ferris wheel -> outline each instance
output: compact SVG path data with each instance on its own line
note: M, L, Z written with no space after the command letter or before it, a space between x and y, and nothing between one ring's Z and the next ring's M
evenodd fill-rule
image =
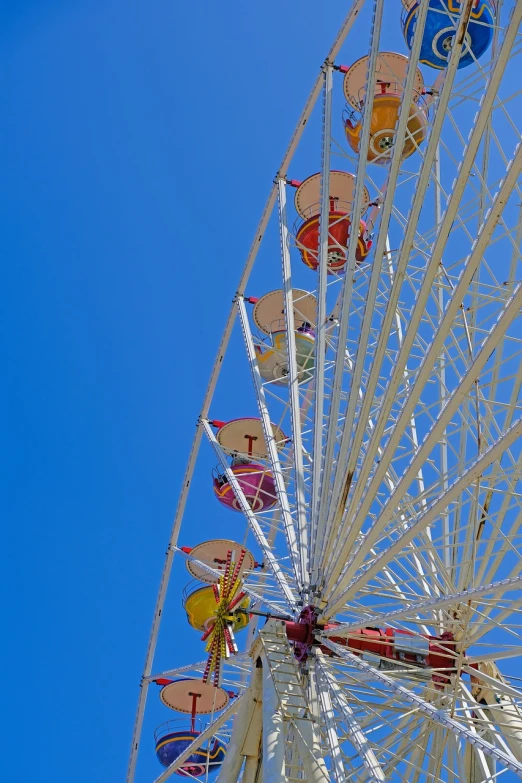
M181 491L161 581L141 687L127 781L162 783L173 775L229 783L259 781L474 783L522 779L522 289L520 267L522 231L521 0L403 0L402 18L396 2L355 0L321 69L270 192L239 285L211 375ZM160 621L169 652L183 634L202 637L200 661L171 660L167 668L156 665ZM191 504L193 484L213 523L214 537L201 540ZM179 611L165 601L173 575L188 582ZM155 738L142 730L156 722Z

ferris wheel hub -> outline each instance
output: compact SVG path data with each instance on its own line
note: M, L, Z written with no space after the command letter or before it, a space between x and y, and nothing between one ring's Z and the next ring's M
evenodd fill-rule
M297 622L286 622L286 632L289 640L294 643L294 654L296 659L300 662L304 662L307 658L315 641L315 631L320 610L316 607L312 605L306 605L301 611Z

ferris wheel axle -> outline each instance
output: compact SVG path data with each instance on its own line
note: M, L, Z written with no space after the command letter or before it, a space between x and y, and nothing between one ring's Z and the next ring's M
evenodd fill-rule
M380 659L380 667L393 669L402 666L412 666L419 669L432 669L431 679L438 688L450 682L450 674L455 672L456 644L452 632L444 632L440 636L418 635L408 631L390 628L368 627L354 630L349 637L328 636L334 643L344 647L354 654L362 656L368 654ZM331 649L321 643L320 635L323 631L336 629L336 623L317 624L319 610L313 606L305 606L301 612L298 621L291 620L288 616L242 608L238 609L237 613L259 616L284 622L288 640L294 644L294 655L299 662L305 662L314 647L319 647L323 653L329 656L334 655Z

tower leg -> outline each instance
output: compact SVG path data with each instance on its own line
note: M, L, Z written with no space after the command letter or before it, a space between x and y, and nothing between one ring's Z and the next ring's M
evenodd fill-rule
M254 724L260 723L257 719L258 707L261 698L262 678L262 670L254 667L250 685L244 697L235 719L231 738L227 748L225 758L215 783L237 783L244 759L244 744L252 739L250 735ZM259 727L258 734L261 732Z
M522 713L515 701L505 694L497 694L492 686L495 680L503 681L499 669L495 663L486 661L478 664L478 676L471 678L473 685L472 692L475 699L484 705L484 709L490 719L497 727L515 758L522 762ZM489 704L491 709L487 710Z
M483 754L481 759L475 748L466 743L464 750L464 766L466 777L465 779L467 783L482 783L486 780L485 773L488 769L491 781L494 781L495 771L495 760Z
M259 782L262 781L262 769L260 770L259 768L262 762L260 758L246 757L244 770L243 772L242 783L256 783L256 777Z
M278 698L273 682L269 667L265 662L262 669L263 691L263 783L285 783L285 763L284 756L285 748L284 725L283 718Z

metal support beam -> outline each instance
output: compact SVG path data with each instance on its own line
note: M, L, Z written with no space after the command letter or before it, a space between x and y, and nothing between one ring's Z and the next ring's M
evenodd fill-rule
M306 499L300 408L295 330L292 277L290 253L290 240L287 223L286 196L286 185L284 180L280 179L278 183L279 193L278 203L281 253L283 277L288 367L289 373L288 377L292 432L292 446L294 462L294 481L297 511L300 569L302 590L306 591L309 583L308 554L308 537Z
M327 290L330 196L330 175L333 73L332 65L326 64L324 70L324 94L322 140L321 200L320 221L318 283L315 355L314 370L314 388L313 465L310 546L309 560L312 584L316 585L317 577L315 569L316 559L316 538L319 515L322 502L322 484L323 462L324 392L324 374L326 355L326 337L327 323L326 298Z
M285 768L285 730L282 712L270 669L264 658L262 671L263 685L263 767L264 776L263 783L286 783Z
M435 194L435 219L437 230L441 220L442 213L441 200L441 191L440 144L438 144L433 166ZM444 542L443 552L444 564L448 575L452 574L450 530L449 514L444 512L442 519ZM447 434L445 430L442 435L439 448L440 452L441 478L441 491L447 490L448 485L448 451ZM446 356L442 350L438 360L438 369L437 373L439 386L440 406L440 412L444 408L447 396L446 375ZM444 296L444 275L442 266L437 279L437 295L439 314L439 326L442 321L445 307Z
M262 681L262 670L254 666L249 687L242 696L242 701L235 718L231 737L227 747L225 758L220 768L216 783L236 783L243 764L244 756L242 752L244 744L251 726L257 703L261 701Z
M328 689L322 685L321 670L318 665L321 653L319 649L316 664L316 675L319 685L319 695L321 706L322 717L325 725L327 738L330 750L331 768L335 783L345 783L346 779L346 773L344 768L343 759L336 727L332 701Z
M473 698L482 705L488 705L482 707L486 718L497 726L498 730L509 749L518 760L522 762L522 710L520 704L520 692L506 685L495 662L479 663L476 670L472 670L471 679L473 684Z
M247 314L243 297L238 297L238 307L247 355L253 380L261 420L271 467L281 512L288 550L292 562L296 584L302 583L301 564L294 522L291 512L276 441L273 431L265 394ZM291 348L287 345L288 354Z
M295 659L289 645L284 624L271 618L260 633L264 651L263 666L269 669L286 723L293 727L297 750L306 774L307 783L329 783L328 774L322 753L319 730L314 714L314 700L310 700L302 686L300 673Z

